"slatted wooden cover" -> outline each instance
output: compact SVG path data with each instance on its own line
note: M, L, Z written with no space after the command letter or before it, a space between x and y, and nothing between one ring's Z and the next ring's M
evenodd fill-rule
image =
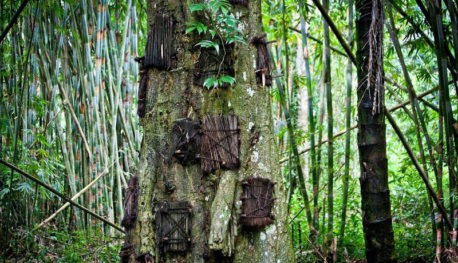
M257 48L256 73L256 80L258 84L262 84L264 86L272 86L272 80L270 63L270 59L267 47L267 38L265 34L258 37L254 37L251 42Z
M234 115L230 115L228 116L206 116L203 118L202 129L201 156L201 168L203 172L208 173L215 171L221 168L228 169L236 169L240 166L239 153L239 147L240 141L239 136L238 117Z
M234 62L233 59L233 45L225 45L224 47L220 44L220 51L218 54L214 48L200 48L200 54L198 60L195 65L194 76L194 84L200 86L204 86L205 80L209 77L214 77L218 75L228 75L234 77L235 73L233 67Z
M189 119L183 119L175 122L172 131L172 144L174 147L174 151L173 155L180 163L185 164L193 164L198 163L199 159L201 143L200 128L200 121L193 121Z
M242 5L247 7L248 5L248 0L230 0L229 2L232 4L237 4Z
M192 208L188 201L179 201L177 202L161 202L156 216L156 239L158 246L164 253L169 252L184 252L190 250L191 246L191 216Z
M268 179L255 177L251 177L242 182L243 193L241 198L242 202L242 213L240 217L240 223L245 226L252 227L261 227L273 223L273 218L272 209L274 200L273 195L273 191L274 183Z
M126 242L121 249L120 253L119 254L122 263L128 263L130 260L134 252L134 246Z
M138 179L135 175L129 179L128 183L128 187L125 193L124 204L124 216L121 222L121 225L127 229L127 230L132 228L135 224L137 217L138 190Z
M172 43L174 26L173 20L171 16L164 14L156 14L154 20L154 24L148 35L146 47L145 54L144 68L156 68L166 70L170 69L172 66L172 57L174 54Z

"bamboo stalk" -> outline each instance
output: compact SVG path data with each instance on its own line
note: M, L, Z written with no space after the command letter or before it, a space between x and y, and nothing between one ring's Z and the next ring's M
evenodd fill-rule
M430 142L428 132L425 126L421 126L420 123L425 124L421 114L421 111L411 79L405 63L404 58L399 41L397 35L397 31L395 27L394 20L390 4L388 2L387 9L388 9L389 21L390 22L386 21L386 26L389 32L391 39L399 60L401 67L407 86L407 90L409 97L410 104L411 104L413 120L415 127L417 142L418 147L420 152L420 158L425 172L427 177L428 177L427 167L425 154L421 136L421 129L422 129L428 143L429 148L430 152L430 156L434 162L431 163L436 174L437 179L437 168L435 168L435 161L434 156ZM434 212L434 207L431 198L428 194L428 201L430 208L430 216L432 227L432 239L434 242L436 233L436 228Z
M41 186L45 188L57 196L64 200L68 202L72 205L84 211L85 212L90 214L96 218L104 222L118 230L124 234L124 230L119 226L111 222L96 214L84 207L76 203L67 197L57 191L50 186L40 181L40 180L9 163L5 161L2 159L0 159L0 163L14 170L23 176L31 180Z
M305 15L304 4L302 0L298 1L301 12L301 19L300 17L301 28L300 32L302 37L302 47L304 51L305 72L307 81L307 98L308 114L307 118L308 122L308 130L310 134L311 155L310 172L312 174L313 194L313 218L312 218L314 229L317 230L318 228L318 216L319 212L318 195L319 183L317 162L315 146L315 122L314 118L313 109L312 78L310 70L309 54L308 41L307 37L308 37L307 31L305 23ZM311 234L311 238L316 238L316 232Z
M387 118L393 129L401 141L403 145L419 174L426 186L428 192L434 201L436 206L450 229L453 229L453 225L450 219L447 215L447 212L434 191L424 171L421 167L407 141L399 127L396 123L394 119L391 115L389 111L385 107L385 114Z
M332 252L331 245L333 238L334 214L334 154L333 131L333 108L331 80L331 55L329 45L330 47L329 25L325 19L323 19L323 29L324 33L323 50L323 81L325 86L326 94L327 131L328 140L327 147L327 194L327 211L323 211L327 214L327 231L325 241L325 251L329 252L324 254L331 262L333 257ZM323 7L327 14L329 8L329 0L322 0Z
M108 174L108 170L106 167L105 170L100 174L92 181L85 187L76 194L70 200L74 201L93 186L100 179L107 174ZM36 230L49 222L54 218L61 212L71 205L67 202L58 209L54 213L44 220L37 226L33 229Z
M279 79L275 79L276 85L279 91L280 97L280 105L287 123L288 132L291 146L293 150L293 152L295 159L295 164L296 168L297 176L299 180L299 184L302 197L304 201L304 204L306 208L306 212L309 229L313 229L312 217L310 207L307 190L306 188L300 160L296 142L294 135L292 124L288 109L286 105L285 93ZM274 62L271 51L270 54L270 58L271 62Z
M404 107L410 103L409 101L404 101L404 102L397 105L389 109L389 112L393 112L403 107ZM431 94L436 91L437 91L438 87L435 87L418 95L417 96L419 99ZM346 134L347 130L346 129L334 134L333 137L336 138ZM304 149L298 152L300 155L310 151L310 146L309 146ZM320 145L328 142L328 139L325 139L320 142L317 142L317 144L315 144L315 147L321 146ZM349 132L350 131L354 129L358 127L355 123L354 125L350 126ZM289 158L284 158L279 161L279 163L283 163L287 161L288 159Z
M326 21L338 40L353 63L354 64L356 65L356 58L353 54L350 47L345 41L341 34L329 15L328 16L327 10L323 7L319 1L320 0L312 0L314 4L319 10L325 21Z
M2 43L9 31L14 25L22 12L28 4L29 0L23 0L20 6L13 16L13 17L6 27L5 28L0 36L0 44Z
M346 132L345 143L345 154L344 152L345 163L343 179L343 190L341 218L341 224L340 228L339 239L343 242L344 238L346 222L346 217L348 198L349 183L350 159L350 148L351 136L350 132ZM352 83L352 72L353 68L352 63L349 58L347 62L346 81L346 115L345 119L346 131L349 131L351 127L351 105ZM349 5L348 12L348 31L347 40L351 45L352 49L353 37L353 0L349 0L348 5Z

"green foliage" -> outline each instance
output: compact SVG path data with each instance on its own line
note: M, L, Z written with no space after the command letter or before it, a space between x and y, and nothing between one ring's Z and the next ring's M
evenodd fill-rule
M81 231L76 231L72 233L51 230L46 232L42 231L33 233L20 229L14 233L13 244L15 246L17 258L8 257L8 260L14 261L19 260L29 262L63 262L67 263L98 262L120 262L119 253L122 242L119 238L110 238L99 230ZM3 258L0 253L0 260Z
M206 87L209 89L211 88L215 88L220 87L226 84L230 85L230 86L234 84L236 80L235 79L234 77L227 75L222 75L217 78L213 77L209 77L205 80L204 85Z
M31 2L0 48L0 158L10 161L16 160L17 166L67 195L71 195L70 182L80 191L88 173L84 146L74 122L62 102L57 84L64 85L68 93L70 102L89 141L91 149L96 149L99 158L92 165L98 169L111 164L112 156L119 157L123 168L115 172L124 176L129 173L131 153L125 138L130 136L135 149L139 148L141 133L135 114L137 67L132 61L132 55L142 55L147 37L147 6L145 0L133 1L136 9L128 8L127 1L88 1L72 0ZM0 225L5 225L6 218L16 225L9 241L13 250L2 251L0 260L50 262L118 262L121 240L108 238L112 233L100 224L89 221L90 226L87 230L77 211L68 209L54 219L48 227L35 233L29 230L57 209L62 202L47 191L0 165ZM424 185L394 132L388 126L387 139L390 195L397 256L400 262L431 262L434 255L429 208ZM285 88L286 99L294 126L294 135L300 150L309 147L310 135L304 125L307 120L303 110L306 82L302 72L300 34L290 28L299 29L300 15L297 0L262 1L263 24L269 40L277 40L270 47L274 58L273 69L278 69L278 79ZM210 0L188 6L194 18L187 24L186 33L198 37L197 47L214 50L218 54L226 55L225 44L246 44L237 15L228 0ZM323 203L325 197L327 146L321 145L319 204L319 234L315 244L308 243L309 232L303 209L303 202L296 186L297 174L293 162L283 162L284 185L293 193L289 205L290 218L297 215L293 223L296 254L299 262L315 262L323 259L313 253L315 249L322 252L325 230L322 220L327 220ZM395 12L394 16L406 61L417 94L436 86L438 82L435 52L401 15ZM360 172L355 130L351 140L350 178L347 222L344 240L338 240L338 262L351 261L365 258L359 183ZM323 19L316 9L306 4L306 25L310 36L318 40L308 39L316 133L326 130L326 115L323 124L318 123L319 116L322 58ZM342 131L344 127L345 69L348 59L332 50L332 79L335 131ZM344 141L342 136L334 140L335 159L334 234L338 233L340 226L339 212L342 205L342 174ZM282 159L291 156L286 125L278 106L280 98L276 85L271 88L272 108L279 147ZM402 87L405 83L398 59L386 31L384 62L385 76ZM108 215L109 204L119 204L115 177L109 175L100 183L101 196L94 189L91 193L103 207L103 214ZM412 120L407 113L411 108L409 104L404 109L397 111L394 115L415 153L419 152ZM432 34L423 14L414 0L396 1L428 37ZM347 30L346 13L348 9L348 1L331 1L330 16L344 36ZM421 104L427 127L431 134L435 155L439 144L438 127L439 113ZM388 108L407 100L408 96L404 89L386 84L386 104ZM219 73L204 80L204 86L209 89L233 85L237 81L234 77ZM9 10L17 10L19 1L4 1L0 23L3 29L10 20ZM112 107L117 95L126 111L127 129L121 130L121 118ZM446 209L449 210L449 174L444 164L443 186ZM356 123L356 71L353 72L352 123ZM450 87L453 115L458 116L456 88ZM118 53L123 43L129 44L128 61L123 62ZM97 26L106 20L104 39L97 45ZM113 82L118 82L118 70L131 67L130 73L122 72L121 87L115 90ZM310 164L310 155L305 154L300 157L305 172ZM132 15L131 28L127 28L129 34L124 37L125 19ZM433 188L438 186L428 161L428 170ZM342 50L335 36L331 33L331 47ZM438 93L425 98L438 107ZM311 175L305 173L308 190L312 194ZM445 11L445 32L450 32L450 20ZM11 218L5 217L9 203L13 203ZM119 219L119 212L115 207L111 207L115 220ZM96 69L96 57L102 56L101 67ZM28 48L31 48L29 63L25 64ZM289 56L290 68L286 69L285 55ZM98 8L98 3L107 3L107 9ZM301 245L297 224L301 224ZM285 44L282 38L285 28L287 35ZM113 122L118 130L112 133ZM292 78L286 80L286 70ZM104 14L96 10L108 10ZM102 133L95 127L103 127Z
M195 16L201 19L191 21L186 29L186 34L197 33L202 39L195 45L203 48L213 48L218 55L223 49L223 61L227 51L224 48L224 44L245 43L238 21L234 14L230 12L232 7L228 0L211 0L206 3L198 3L189 5L191 13L195 13ZM204 81L204 85L207 89L220 87L224 85L232 86L237 81L234 77L220 73L220 69L216 75L217 76L210 76Z

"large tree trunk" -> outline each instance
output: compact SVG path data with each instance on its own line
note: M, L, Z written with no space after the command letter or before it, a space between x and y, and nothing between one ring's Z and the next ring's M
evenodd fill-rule
M138 214L135 225L126 235L126 243L132 245L134 252L130 258L130 262L142 255L148 253L158 262L218 262L222 261L247 262L294 262L294 257L288 231L286 195L279 168L275 139L272 128L270 88L257 84L255 72L257 49L249 42L252 38L263 34L261 20L261 0L249 1L249 6L235 5L232 12L240 17L241 26L247 44L235 44L233 56L236 84L230 88L207 89L193 84L194 71L201 52L193 46L197 43L193 36L185 34L186 25L191 19L188 2L176 0L149 0L148 5L148 21L149 29L153 28L156 14L165 14L173 18L172 46L176 51L176 66L173 62L170 70L148 69L145 115L142 121L144 129L144 138L141 151L141 163L138 168L137 176L139 181ZM174 121L185 118L201 121L205 115L230 115L237 115L240 129L240 168L233 170L220 170L215 173L205 174L201 171L200 163L192 165L182 165L170 154L172 145L172 129ZM159 251L155 234L157 205L163 201L188 201L192 206L191 248L187 253L164 253ZM242 181L249 177L262 177L277 183L274 188L273 224L254 230L248 230L240 225Z
M383 0L356 0L356 10L358 14L356 21L357 46L358 108L358 146L359 150L361 175L360 180L361 188L364 236L365 236L366 255L368 262L394 262L394 243L388 183L388 168L386 154L386 130L384 108L383 63L383 25L384 17Z

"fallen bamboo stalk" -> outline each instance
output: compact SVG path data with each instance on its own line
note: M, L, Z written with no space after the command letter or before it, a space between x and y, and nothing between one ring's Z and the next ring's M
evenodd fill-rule
M2 159L0 159L0 163L14 170L23 176L29 179L53 193L62 199L68 202L72 205L78 208L109 225L123 233L125 233L123 229L119 226L114 223L107 220L101 216L95 213L83 206L73 201L50 186L49 186L38 179L22 170L7 162Z
M106 167L102 173L101 173L85 187L72 197L71 200L74 201L80 196L88 190L100 179L105 175L108 174L108 170ZM54 218L61 212L67 208L70 204L71 203L67 202L65 204L61 206L58 210L51 215L40 223L39 225L34 228L35 231L39 228L40 228L49 222Z
M410 104L409 100L399 104L393 107L388 110L389 112L393 112L409 104ZM417 96L418 100L432 93L438 89L438 87L435 87L431 89L418 95ZM334 134L333 138L336 138L346 134L347 130L343 130L339 132L335 134ZM315 144L315 147L317 147L328 142L330 140L326 139ZM299 154L300 155L310 151L311 147L309 145L308 147L300 151ZM280 163L284 163L284 162L288 161L289 157L287 157L280 160ZM355 123L354 125L351 126L350 131L358 127Z

